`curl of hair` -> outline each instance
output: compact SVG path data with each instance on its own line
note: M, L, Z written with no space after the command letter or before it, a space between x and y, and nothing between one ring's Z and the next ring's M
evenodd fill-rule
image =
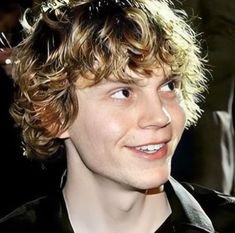
M182 104L186 112L187 126L196 123L201 113L198 103L205 88L205 72L196 35L186 22L185 16L183 12L170 9L170 2L161 0L126 0L123 6L120 1L90 0L65 1L60 0L57 5L49 4L31 21L32 25L27 22L27 36L18 47L15 52L16 63L14 69L13 76L18 87L18 91L15 98L15 102L11 109L11 113L23 131L23 137L28 155L35 158L46 159L55 153L61 145L61 141L57 139L61 133L68 129L78 114L79 108L76 93L76 87L80 80L87 80L88 85L93 85L105 78L108 79L111 75L124 82L134 82L133 78L124 73L127 66L135 72L141 73L147 76L151 73L152 68L157 65L168 64L171 68L173 74L179 75L182 81L181 91L182 95Z

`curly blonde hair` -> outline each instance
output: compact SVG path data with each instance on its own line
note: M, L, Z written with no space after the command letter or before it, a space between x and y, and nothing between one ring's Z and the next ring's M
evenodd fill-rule
M149 74L154 64L167 64L171 67L172 73L180 76L182 84L181 89L185 112L187 121L186 126L196 123L201 113L198 103L202 92L205 88L205 70L201 56L197 38L195 33L186 22L186 15L181 11L174 10L173 5L167 0L69 0L52 0L43 4L34 18L30 18L26 11L24 23L27 35L15 52L15 64L13 76L18 88L11 111L13 117L21 128L27 154L32 158L46 159L55 154L62 144L58 137L67 130L77 116L79 107L75 91L77 83L82 79L87 79L90 86L94 85L103 79L107 79L111 74L123 82L132 82L131 78L125 72L125 66L138 73Z

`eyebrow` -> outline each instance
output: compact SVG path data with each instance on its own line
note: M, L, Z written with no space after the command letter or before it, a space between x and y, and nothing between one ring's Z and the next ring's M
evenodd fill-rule
M165 75L166 79L166 80L179 79L181 78L181 75L180 74L176 74L170 73L169 75Z
M122 84L131 85L143 86L146 84L142 83L145 78L159 78L162 82L175 79L180 79L180 75L176 74L174 74L171 72L167 72L163 70L163 71L161 74L153 72L150 76L147 76L143 74L139 74L139 76L138 77L138 73L136 77L130 74L128 74L126 75L130 77L128 78L117 78L112 75L111 75L108 77L103 79L98 83L96 85L101 87L107 83L118 83ZM144 77L141 77L142 76Z

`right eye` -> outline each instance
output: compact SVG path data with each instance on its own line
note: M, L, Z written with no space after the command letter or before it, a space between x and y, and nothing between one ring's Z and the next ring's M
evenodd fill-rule
M131 95L131 91L127 88L123 88L121 89L120 89L111 95L112 98L117 99L126 99Z
M171 79L173 80L168 81L161 86L160 90L163 92L171 92L175 91L175 90L177 87L177 83L175 79Z

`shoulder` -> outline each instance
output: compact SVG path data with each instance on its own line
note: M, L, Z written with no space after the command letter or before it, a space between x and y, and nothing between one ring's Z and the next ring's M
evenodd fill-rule
M218 192L199 185L182 182L184 183L181 183L187 191L191 193L197 200L200 204L204 206L209 210L209 209L220 208L230 210L230 209L234 210L235 206L235 197Z
M216 229L220 230L219 232L235 232L235 202L235 197L224 194L204 187L198 185L186 183L187 182L182 182L184 183L181 183L184 187L197 201L208 216L211 220L215 228ZM230 230L234 229L233 231Z
M45 196L41 197L26 203L14 210L10 213L1 219L0 220L0 232L13 233L38 233L45 232L43 233L49 232L45 229L43 229L44 226L48 226L47 223L49 224L50 223L51 213L53 210L53 203L51 203L50 199L48 196Z

